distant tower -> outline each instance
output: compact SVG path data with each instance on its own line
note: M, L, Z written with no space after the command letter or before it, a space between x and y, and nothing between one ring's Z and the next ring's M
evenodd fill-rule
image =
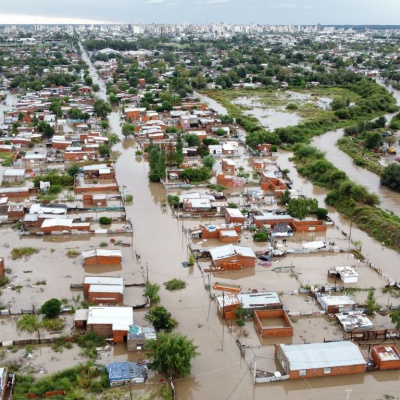
M317 32L321 32L322 31L322 27L320 23L318 23L316 29Z

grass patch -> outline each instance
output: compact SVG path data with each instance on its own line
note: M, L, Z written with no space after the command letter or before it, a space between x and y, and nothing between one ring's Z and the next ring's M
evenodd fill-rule
M30 256L39 252L39 249L32 247L21 247L17 248L13 248L11 252L11 256L12 260L15 260Z
M39 321L35 315L31 314L24 314L18 319L17 324L17 328L22 331L32 332L36 332L40 327L41 325Z
M98 245L101 247L107 247L109 244L108 243L103 241L104 242L102 242Z
M184 289L186 286L187 285L186 282L180 279L175 278L163 284L165 285L166 289L172 291Z
M41 326L45 329L49 331L60 331L64 329L65 325L65 321L58 318L43 318L42 323L41 321Z

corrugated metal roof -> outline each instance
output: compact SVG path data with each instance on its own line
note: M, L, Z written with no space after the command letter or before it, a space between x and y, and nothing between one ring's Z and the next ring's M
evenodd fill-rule
M50 227L63 226L72 227L73 221L72 219L62 218L55 218L53 219L45 219L42 224L41 228L46 228Z
M279 344L289 361L291 371L298 370L324 368L365 364L367 364L361 353L357 345L348 341L343 341L339 342L319 343L306 344L290 345Z
M229 245L222 246L220 247L216 247L210 250L211 257L213 260L217 260L237 255L247 257L257 258L256 257L252 249L248 247L229 244Z

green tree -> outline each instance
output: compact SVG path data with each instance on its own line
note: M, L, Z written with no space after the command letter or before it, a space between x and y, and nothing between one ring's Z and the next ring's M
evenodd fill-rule
M54 318L58 316L61 310L61 303L58 299L52 298L43 304L41 308L41 312L48 318Z
M365 304L366 309L366 313L369 315L373 314L374 311L378 308L375 296L375 289L373 288L371 288L368 292L367 298Z
M318 208L318 203L316 199L295 198L290 199L287 211L293 217L302 220L309 214L316 211Z
M202 161L204 166L205 166L211 169L214 165L216 161L215 161L214 157L210 156L207 156L203 157Z
M390 164L384 168L381 174L380 181L381 185L386 186L393 190L397 192L400 192L400 165L396 163L392 163Z
M371 150L378 149L383 143L381 134L377 132L367 132L365 142L365 146L366 148Z
M124 123L122 127L122 134L125 138L129 138L127 137L134 135L136 127L135 126L135 125L128 123Z
M145 346L148 356L152 358L152 368L158 371L165 373L167 377L177 378L189 376L191 372L191 360L198 355L197 349L198 347L194 345L193 341L188 339L185 335L179 334L158 333L157 340L151 340L147 342Z
M108 136L108 146L111 148L116 144L120 142L121 141L117 134L113 133L110 133Z
M105 101L101 99L97 99L93 105L94 111L98 117L102 118L106 118L109 113L111 113L112 110L110 104Z
M164 306L156 306L149 311L145 316L145 320L149 321L154 327L158 331L163 330L168 332L172 330L178 323L172 318L171 313L166 310Z
M390 312L390 317L392 322L395 326L397 330L400 330L400 308L396 309L398 310L394 310Z
M80 169L79 165L76 163L74 163L67 169L67 173L72 177L79 173Z
M54 130L47 122L41 121L40 121L37 126L39 132L43 133L44 137L49 138L53 137L54 135Z
M100 144L98 148L99 153L102 157L106 157L109 156L110 152L110 147L108 145L104 144Z
M197 135L193 134L188 134L184 136L184 138L186 141L189 147L195 147L199 146L200 142L199 138Z

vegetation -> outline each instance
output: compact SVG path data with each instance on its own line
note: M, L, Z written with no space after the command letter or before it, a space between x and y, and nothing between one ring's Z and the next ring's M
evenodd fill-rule
M32 247L21 247L17 248L13 248L11 252L11 256L12 260L15 260L30 256L39 252L39 249Z
M318 201L315 199L308 199L299 197L301 198L296 198L290 199L287 211L292 217L302 220L310 213L315 213L318 208Z
M32 314L24 314L18 319L17 324L17 328L22 331L33 332L34 332L38 331L41 325L36 316Z
M167 377L177 378L189 376L191 372L191 360L198 355L197 348L193 343L193 341L188 339L185 335L179 334L169 334L161 332L157 335L157 340L151 340L147 342L145 346L148 356L152 358L152 368L158 371L165 373Z
M368 292L367 298L365 304L366 309L366 313L369 315L372 315L378 308L378 307L375 296L375 289L371 288Z
M242 304L241 304L233 310L236 317L236 322L239 327L240 325L240 327L245 325L245 319L249 313L244 309Z
M172 208L178 208L179 204L179 200L180 200L179 196L173 195L168 195L168 202Z
M135 125L128 123L124 123L122 127L122 135L126 138L127 138L134 135L136 127L135 126Z
M396 309L398 310L394 310L390 312L390 317L392 322L397 330L400 330L400 308Z
M133 195L129 194L126 194L124 198L125 202L130 203L133 201Z
M41 313L45 314L46 318L54 318L56 317L60 314L61 310L61 303L58 299L52 298L43 304L41 308Z
M149 298L151 305L160 301L160 297L158 293L159 293L160 287L158 284L154 283L152 283L148 281L146 284L144 295Z
M383 169L383 170L381 174L381 178L380 179L381 185L386 186L393 190L397 192L400 192L400 165L396 163L392 163Z
M259 231L255 233L254 232L253 239L256 242L265 242L267 241L269 237L268 232L264 229L263 229Z
M165 288L168 290L173 291L183 289L187 286L186 282L180 279L174 278L172 280L168 280L170 281L164 283Z
M172 317L170 313L162 306L157 306L153 308L145 315L145 319L151 323L157 331L163 330L168 332L172 330L177 324L177 323Z
M107 217L104 216L99 218L99 223L103 225L108 225L112 224L112 219L108 217Z
M72 258L77 258L80 254L80 252L74 249L71 249L67 250L67 254L66 252L67 257Z

